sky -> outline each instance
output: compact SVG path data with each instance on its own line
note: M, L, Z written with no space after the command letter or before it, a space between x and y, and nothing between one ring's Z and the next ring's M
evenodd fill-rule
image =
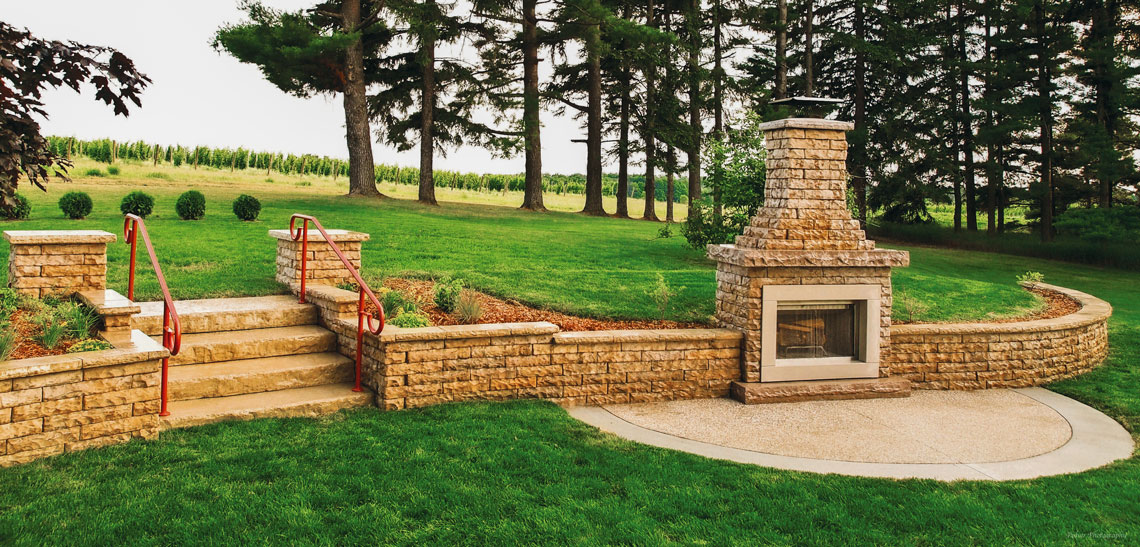
M340 94L303 99L285 94L263 78L256 66L243 64L227 54L215 51L209 44L218 26L243 19L235 0L196 0L188 3L165 0L0 0L0 20L20 28L26 27L37 37L114 47L135 61L137 67L154 81L142 94L142 108L133 108L129 117L114 116L110 107L95 101L90 87L79 95L67 88L44 93L49 120L41 123L45 134L93 139L142 140L164 145L174 144L231 147L299 154L304 153L348 158L344 135L344 117ZM570 142L584 133L576 120L543 112L543 171L549 173L581 173L585 171L585 146ZM436 157L435 168L484 173L521 173L524 169L522 156L499 159L479 147L464 147ZM418 150L402 151L373 142L375 163L418 166ZM265 4L288 11L312 6L313 0L266 0Z

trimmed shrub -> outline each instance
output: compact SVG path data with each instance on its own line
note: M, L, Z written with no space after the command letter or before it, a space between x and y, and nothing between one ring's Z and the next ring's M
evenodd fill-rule
M28 199L21 194L16 194L14 198L15 204L10 207L0 207L0 213L6 220L23 220L29 218L31 209Z
M119 167L115 166L108 166L107 169L107 173L110 175L115 176L120 174L120 170Z
M106 173L101 170L97 168L90 168L84 171L84 176L93 177L105 177Z
M244 221L253 221L257 219L259 215L261 207L260 201L252 196L242 194L233 203L233 212L238 218Z
M154 205L154 198L146 193L137 190L131 192L124 197L119 208L123 214L134 214L140 217L145 218L152 213Z
M179 196L176 202L176 211L179 217L184 220L199 220L204 216L205 210L205 197L201 192L194 190L189 190Z
M93 208L93 203L91 198L87 193L74 191L63 194L58 203L59 207L68 218L75 220L86 218L91 212Z

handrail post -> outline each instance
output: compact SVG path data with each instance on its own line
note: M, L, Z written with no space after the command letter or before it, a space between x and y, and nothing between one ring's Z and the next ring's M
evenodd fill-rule
M358 317L358 326L356 342L355 381L352 391L359 392L363 390L361 386L363 342L365 317L366 313L365 306L365 289L363 285L359 288Z
M307 255L307 244L308 240L307 233L308 219L303 219L302 232L301 274L300 303L305 303L306 299L306 275Z
M170 416L170 414L167 408L168 398L168 382L169 360L169 353L162 361L161 374L160 417ZM174 331L170 326L170 312L165 302L164 304L163 319L163 347L170 349L172 347L172 339L174 335Z
M127 242L131 245L129 265L129 273L127 297L128 300L134 300L134 293L133 295L135 280L137 240L137 236L138 222L128 216L125 220L125 229Z

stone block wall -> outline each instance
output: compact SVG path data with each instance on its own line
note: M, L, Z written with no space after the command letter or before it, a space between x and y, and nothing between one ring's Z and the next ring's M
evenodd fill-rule
M350 273L320 233L310 226L308 235L306 273L307 284L335 286L339 284L355 282ZM277 240L276 271L276 280L281 283L291 285L300 283L302 242L292 240L289 230L269 230L270 236ZM370 238L369 234L339 230L327 230L330 237L349 261L358 271L361 267L361 253L362 243Z
M125 442L133 438L154 438L158 433L159 423L161 359L167 354L166 349L136 330L131 342L103 351L0 362L0 466L13 465L60 453Z
M8 286L20 293L38 298L49 295L69 295L77 292L91 290L102 290L106 288L106 245L117 238L109 232L89 230L63 231L22 231L10 230L3 233L10 246Z
M1047 289L1060 292L1078 301L1083 306L1079 312L1057 318L1009 323L925 324L897 325L892 328L893 349L888 362L891 375L910 379L915 389L972 389L1026 387L1044 384L1086 372L1104 361L1108 350L1107 321L1113 311L1108 303L1082 292L1044 284Z

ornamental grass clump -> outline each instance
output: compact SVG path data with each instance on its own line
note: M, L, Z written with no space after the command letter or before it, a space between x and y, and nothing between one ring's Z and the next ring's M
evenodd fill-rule
M120 210L124 215L129 214L134 214L144 219L152 213L154 205L154 198L144 192L135 190L131 192L124 197L120 205Z
M464 290L459 297L456 303L455 314L462 324L473 324L478 322L482 315L483 311L476 294L472 291Z
M59 207L69 219L78 220L86 218L91 212L93 208L93 202L91 198L87 193L74 191L65 194L61 197L58 203Z
M176 212L181 219L186 220L199 220L204 216L206 204L205 197L202 193L196 190L189 190L178 197L175 208Z

